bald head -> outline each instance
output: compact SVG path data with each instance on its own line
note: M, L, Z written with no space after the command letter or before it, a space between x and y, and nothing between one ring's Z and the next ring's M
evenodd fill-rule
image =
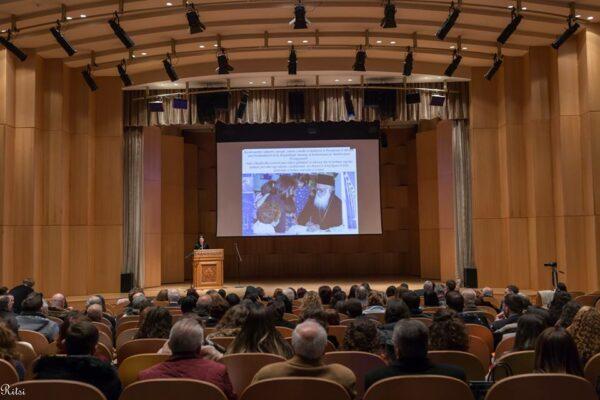
M51 307L60 308L65 308L66 303L66 299L64 295L60 293L55 293L50 300L50 305Z
M465 307L475 307L476 293L473 289L465 289L462 291L462 295L464 299L464 303Z
M310 319L298 325L297 325L292 334L292 344L295 354L309 360L317 360L321 358L324 353L327 342L327 334L324 328L314 320Z
M97 322L101 322L103 316L102 311L102 306L98 304L92 304L87 308L86 313L87 315L92 321Z

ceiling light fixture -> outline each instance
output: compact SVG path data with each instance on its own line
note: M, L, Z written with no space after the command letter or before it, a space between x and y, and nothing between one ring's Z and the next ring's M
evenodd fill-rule
M550 45L557 50L579 29L580 25L576 21L577 17L576 16L575 7L572 2L570 5L570 13L567 19L567 29Z
M297 73L297 55L293 45L290 50L289 56L288 59L288 74L291 75L296 75Z
M190 1L186 3L186 16L189 26L190 34L194 34L203 32L207 27L201 22L199 14L193 2Z
M229 60L227 56L226 51L224 48L220 47L217 53L217 58L218 66L217 68L218 74L229 74L230 72L234 70L234 68L229 64Z
M87 64L87 65L82 71L82 75L84 79L84 80L90 89L92 91L96 91L98 88L97 83L96 83L92 74L92 66L91 64Z
M307 29L310 22L306 17L306 11L305 7L302 3L302 0L298 0L294 10L294 17L288 24L293 25L293 29Z
M114 13L114 17L108 21L111 28L117 37L127 49L133 48L135 45L134 41L130 37L122 27L120 24L118 12L116 10Z
M385 6L384 11L384 16L381 21L380 26L385 29L390 28L396 28L397 26L395 18L396 12L396 6L389 0Z
M366 71L366 67L365 63L366 63L367 54L361 44L356 52L355 61L353 68L354 71Z
M24 52L18 47L13 43L11 41L13 33L9 28L8 33L7 38L0 36L0 44L3 46L10 52L18 58L22 62L26 60L28 55Z
M517 0L517 7L513 7L511 11L511 21L504 29L498 37L496 41L502 44L505 44L513 33L514 33L521 22L523 17L518 10L520 9L521 0Z
M493 63L493 64L484 76L486 80L491 80L498 71L502 65L503 63L503 56L501 50L502 50L500 45L498 45L498 52L494 54Z
M130 77L127 73L127 69L126 62L124 59L117 65L117 70L122 81L125 87L128 87L132 85L132 81Z
M174 67L172 63L172 58L170 53L167 53L165 59L163 59L163 65L166 72L169 78L172 82L176 81L179 79Z
M447 18L440 28L436 34L437 39L444 40L456 22L461 12L461 8L462 0L458 0L457 5L452 1L449 8L449 13Z
M65 51L69 57L74 55L77 51L69 42L64 36L62 32L62 26L60 20L57 19L56 26L51 28L50 31L58 43Z

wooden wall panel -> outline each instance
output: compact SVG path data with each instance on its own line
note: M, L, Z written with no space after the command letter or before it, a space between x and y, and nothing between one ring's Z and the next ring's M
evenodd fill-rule
M147 127L143 129L143 178L144 182L142 219L143 233L143 250L144 286L157 286L161 285L162 281L161 277L162 273L162 219L161 208L162 204L161 197L162 190L161 169L161 145L162 145L160 128L156 127Z

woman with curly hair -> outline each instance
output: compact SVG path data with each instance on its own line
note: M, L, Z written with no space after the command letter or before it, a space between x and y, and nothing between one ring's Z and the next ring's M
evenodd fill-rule
M464 324L461 319L457 317L455 313L444 310L440 310L434 315L432 324L429 329L429 350L444 350L467 351L469 346L469 337Z
M23 365L20 360L20 356L16 348L16 344L17 340L15 335L11 329L7 327L7 326L4 322L0 322L0 358L5 360L12 364L15 368L19 376L19 380L23 380L25 373L25 369Z
M587 306L580 309L575 316L571 325L567 330L571 335L575 341L582 364L585 365L589 359L600 352L600 313L597 309Z
M162 307L147 307L142 313L140 318L141 318L139 329L135 336L135 339L150 338L168 339L172 324L172 316L166 308Z
M236 337L239 333L247 318L249 311L248 307L241 304L238 304L228 309L227 311L216 326L215 332L209 334L205 337L209 342L212 338L219 337Z
M313 291L308 291L302 299L301 306L300 304L300 309L303 310L317 308L322 309L323 307L321 300L317 292Z
M348 327L344 337L343 350L350 351L361 351L379 355L381 352L381 347L379 330L377 328L377 324L374 320L367 317L357 317Z

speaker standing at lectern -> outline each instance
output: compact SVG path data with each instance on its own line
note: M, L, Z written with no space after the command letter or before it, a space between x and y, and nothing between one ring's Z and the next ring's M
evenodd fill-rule
M204 235L200 235L198 239L195 243L194 246L194 250L201 250L208 249L210 248L208 244L205 240L203 236Z

